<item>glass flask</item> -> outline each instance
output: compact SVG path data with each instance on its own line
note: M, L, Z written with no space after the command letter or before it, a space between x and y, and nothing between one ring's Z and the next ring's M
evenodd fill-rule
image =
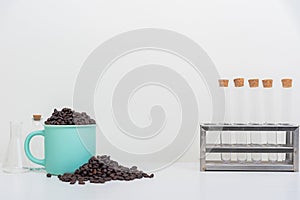
M244 83L244 78L236 78L235 80L234 78L234 83L235 87L233 91L234 99L234 103L232 107L233 108L233 122L237 124L245 124L246 121L245 116L245 103L246 101ZM247 132L245 131L240 131L242 132L238 132L231 136L236 137L232 139L235 140L237 145L247 145ZM247 154L245 153L238 153L237 156L237 161L241 163L243 163L247 161Z
M230 95L228 87L228 84L229 80L224 79L220 79L219 82L219 87L222 89L224 89L225 101L225 114L224 123L226 124L230 123ZM229 131L222 131L221 134L221 145L231 145L231 134L233 134ZM222 153L221 156L222 161L226 163L230 162L231 160L231 153Z
M8 146L2 167L2 170L7 173L23 173L28 171L29 170L26 166L26 162L24 150L23 146L22 131L22 122L10 122L10 138Z
M261 108L261 95L260 93L261 91L259 87L259 79L249 79L248 82L249 83L248 98L251 101L248 101L249 117L249 124L259 124L261 121L261 112L260 114ZM250 133L250 140L251 145L261 145L262 143L261 131L253 131L251 132ZM251 158L252 162L257 163L261 162L262 158L262 154L260 153L251 153Z

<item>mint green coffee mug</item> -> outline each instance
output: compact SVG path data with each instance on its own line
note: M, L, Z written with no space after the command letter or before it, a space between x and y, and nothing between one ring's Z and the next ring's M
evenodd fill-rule
M45 166L46 172L52 174L57 175L65 173L72 173L82 165L87 162L91 157L95 155L96 147L96 125L44 125L44 130L35 131L30 133L27 137L24 144L25 152L26 156L34 163ZM44 136L44 159L38 159L33 156L30 150L30 143L31 139L36 136Z

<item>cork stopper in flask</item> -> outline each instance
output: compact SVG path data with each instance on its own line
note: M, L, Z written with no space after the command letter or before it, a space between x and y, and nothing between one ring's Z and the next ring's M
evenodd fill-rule
M249 86L250 88L254 88L259 87L259 79L250 79L248 80Z
M33 120L36 121L40 121L42 116L39 114L33 114Z
M291 88L292 86L292 79L289 78L285 78L281 80L282 83L282 87L285 88Z
M243 87L244 85L244 78L236 78L235 80L234 78L234 83L235 87Z
M273 80L271 79L266 79L262 80L262 81L264 89L265 88L272 88L273 84Z
M219 87L228 87L229 80L225 79L220 79L219 82Z

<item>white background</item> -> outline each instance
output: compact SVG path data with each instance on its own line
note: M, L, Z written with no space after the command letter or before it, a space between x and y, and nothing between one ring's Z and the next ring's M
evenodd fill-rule
M215 64L221 76L231 78L238 76L246 77L274 78L276 88L280 87L280 77L293 77L295 81L294 94L295 101L300 101L299 87L300 73L300 29L298 13L300 6L295 0L212 0L208 1L200 0L159 0L143 1L139 0L81 1L72 1L62 0L58 1L18 0L0 0L0 84L1 98L0 111L0 161L2 160L9 138L9 120L20 120L24 122L24 136L30 128L31 115L37 112L49 117L54 107L72 106L72 96L75 82L81 66L90 53L100 44L115 35L135 29L149 27L169 29L184 34L195 41L204 48ZM183 160L194 161L199 158L198 149L199 143L196 139L191 149L184 156ZM207 91L197 91L197 86L194 85L200 105L210 104ZM208 121L212 111L209 106L201 111L200 116L201 121ZM297 113L293 120L299 122L300 117ZM294 110L298 112L299 106L295 105ZM190 75L193 83L195 75ZM199 77L199 85L204 83Z

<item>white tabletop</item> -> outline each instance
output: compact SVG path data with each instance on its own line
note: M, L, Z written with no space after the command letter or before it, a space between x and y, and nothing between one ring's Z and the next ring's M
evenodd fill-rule
M59 181L57 177L47 178L44 173L32 172L21 174L10 174L0 173L0 199L3 200L27 199L32 200L51 200L68 199L72 200L103 199L107 200L134 199L152 200L161 199L170 199L174 200L179 199L191 199L200 200L213 199L218 200L222 199L239 200L253 200L264 199L281 200L285 199L292 200L300 199L300 180L299 173L264 173L254 172L250 173L240 172L199 172L199 163L178 163L161 171L156 173L154 179L143 179L130 182L109 182L103 185L92 184L88 183L85 185L71 185Z

